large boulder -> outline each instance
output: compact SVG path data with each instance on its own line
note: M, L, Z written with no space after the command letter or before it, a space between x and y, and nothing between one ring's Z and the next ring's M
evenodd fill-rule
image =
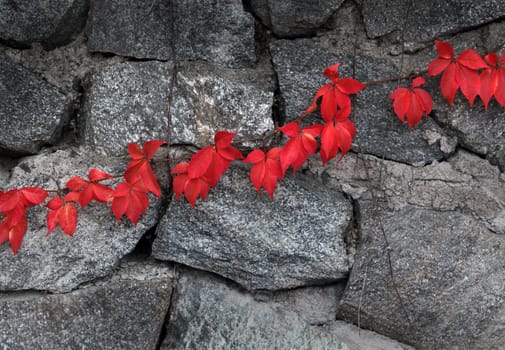
M113 53L118 55L146 59L168 60L176 58L183 60L201 60L213 62L226 67L250 67L256 62L254 33L254 18L243 9L242 2L238 0L198 1L148 2L140 0L133 1L119 0L106 1L92 0L89 18L86 31L89 39L88 46L91 51ZM176 52L175 57L172 51L174 47Z
M71 101L54 86L35 74L14 62L4 54L0 53L0 103L0 152L15 155L36 153L43 146L53 143L59 138L62 128L68 121L70 114Z
M362 330L359 332L357 328L341 322L326 321L323 325L312 325L305 321L300 310L294 310L288 305L282 306L266 298L260 301L226 281L206 274L191 272L183 273L178 282L178 299L171 309L170 321L167 328L167 336L162 345L161 349L288 349L318 349L367 350L371 349L384 350L407 350L412 348L371 332ZM320 296L315 298L310 287L299 290L299 294L313 295L310 302L315 308L327 302Z
M196 209L191 209L188 203L173 200L161 222L153 246L153 256L158 259L174 261L197 268L215 272L239 283L249 289L262 289L273 290L334 281L345 277L348 271L344 236L351 227L352 219L352 205L339 192L329 191L320 185L313 183L313 179L298 176L294 179L288 176L277 187L274 200L270 200L266 195L259 196L251 185L246 171L238 167L230 170L223 177L214 191L213 189L205 202L198 203Z
M505 310L505 299L502 288L505 253L505 178L497 168L475 155L460 151L448 162L436 163L423 167L414 167L365 156L348 156L337 166L322 168L315 164L310 167L325 178L328 186L343 190L357 201L358 227L361 238L348 284L337 314L346 320L410 344L420 349L445 348L478 349L494 349L505 340L503 333L495 331L501 328ZM388 251L390 252L393 281L390 272Z
M213 137L218 130L225 130L240 132L241 136L259 135L273 128L272 111L274 87L271 69L263 66L253 69L232 70L219 68L202 62L181 63L178 67L175 85L171 86L172 68L171 63L151 62L113 62L97 66L88 77L88 85L81 114L81 132L82 144L93 152L106 155L120 155L125 153L128 142L144 142L151 139L169 140L173 143L189 143L200 146L208 145L214 142ZM169 97L172 101L169 119Z
M78 224L73 237L66 235L58 228L47 237L46 215L49 210L41 205L28 209L28 229L19 252L14 256L7 242L0 246L0 290L23 290L32 289L54 291L58 292L71 290L83 283L110 274L121 258L133 250L143 235L157 223L160 202L151 197L151 205L147 212L135 226L124 218L118 224L107 204L94 202L85 208L79 208ZM77 175L86 178L89 170L94 167L114 175L122 174L126 165L126 159L98 157L94 158L79 150L70 149L57 151L53 153L45 153L23 159L13 170L7 189L29 186L38 186L53 190L64 187L66 182L72 177Z
M15 294L4 293L0 298L0 341L4 347L11 349L76 349L81 348L118 349L154 349L160 336L165 316L169 308L174 278L170 268L163 264L149 262L125 261L113 275L105 279L91 283L67 294L47 294L36 292L19 292Z
M87 15L89 4L89 0L38 0L34 1L18 0L14 1L8 0L0 0L0 39L10 44L17 46L26 47L35 42L41 42L45 47L52 48L65 44L71 41L83 28L86 22Z

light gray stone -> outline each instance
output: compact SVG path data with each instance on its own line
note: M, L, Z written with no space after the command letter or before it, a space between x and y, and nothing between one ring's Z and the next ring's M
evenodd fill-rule
M31 289L55 291L68 291L83 283L109 274L121 258L132 251L144 233L157 223L160 201L150 196L151 204L147 212L134 227L124 216L119 225L110 209L110 205L94 202L85 208L79 210L78 224L73 237L66 235L58 228L47 237L46 217L48 209L41 205L28 209L28 229L19 252L14 256L8 243L0 245L0 290L22 290ZM94 167L112 174L122 174L126 166L127 159L97 157L93 158L78 150L71 149L37 155L23 159L14 170L6 189L28 186L39 186L56 191L57 187L56 180L62 189L70 178L77 175L86 178L89 170Z
M489 1L460 0L440 1L433 0L427 1L411 1L396 0L387 2L381 1L361 1L363 20L369 37L376 38L389 34L400 42L402 37L406 42L430 42L435 38L465 30L499 19L505 15L505 5L501 0Z
M174 59L171 47L175 47L177 60L203 60L234 68L251 66L256 62L254 35L254 18L244 10L240 0L196 1L151 2L139 0L133 2L124 0L104 1L92 0L89 20L87 25L88 47L95 52L109 52L124 56L165 60Z
M159 226L158 235L153 244L153 256L158 259L174 261L198 268L214 272L238 282L246 288L274 290L335 281L347 275L347 258L343 236L350 227L352 216L352 205L338 192L329 191L311 180L300 175L295 178L287 177L279 184L272 202L267 195L258 196L248 179L248 174L244 169L234 168L227 172L205 202L199 203L193 211L187 202L172 201Z
M422 122L411 130L400 122L394 113L389 95L397 87L396 83L369 86L357 94L353 106L353 112L350 118L356 125L357 132L353 145L353 151L370 154L401 162L413 164L418 163L428 163L442 159L447 155L442 151L440 141L430 144L423 135L427 130L438 134L447 139L447 135L431 118ZM323 70L329 66L337 63L341 64L339 71L341 77L352 77L353 58L350 53L346 54L331 49L323 45L317 40L300 39L298 40L281 40L273 41L270 46L273 58L274 66L278 75L280 90L285 103L286 117L290 119L297 117L310 105L318 89L329 81L322 74ZM356 56L356 78L363 83L398 74L398 70L391 60L384 58L375 58L371 56Z
M0 53L0 103L0 150L4 153L14 155L35 153L43 146L55 142L60 135L61 129L68 122L70 111L71 101L55 87L28 70L15 63L6 56Z
M356 330L348 330L341 322L335 323L331 322L325 326L311 326L294 310L264 301L254 300L252 296L242 291L238 288L215 277L198 273L183 273L179 281L177 302L171 312L167 338L163 343L161 349L281 349L346 349L406 350L411 348L371 332L363 331L363 341Z
M314 1L292 0L285 1L263 0L251 0L250 5L254 13L261 19L263 23L272 30L274 34L280 37L292 37L313 35L315 31L321 28L337 10L344 1L342 0L335 1L331 0Z
M309 167L325 178L327 187L343 190L358 203L358 227L361 238L348 284L337 314L348 322L358 323L358 314L363 327L410 344L419 349L445 348L452 349L499 349L505 338L502 331L505 303L503 288L505 233L505 178L497 168L475 155L460 151L447 162L435 163L422 167L415 167L366 156L349 156L336 166L330 164L325 170L313 163ZM403 309L394 289L389 270L386 249L390 251L395 282L404 305ZM388 238L389 246L385 243L381 227Z
M33 1L19 0L0 0L0 37L3 41L13 45L26 47L35 42L39 42L50 49L70 42L83 28L85 24L89 5L87 0L37 0Z
M220 130L238 131L242 137L257 136L273 128L272 111L274 88L272 73L269 67L235 70L218 68L202 62L180 63L172 93L171 123L168 114L168 97L172 76L171 63L149 62L115 62L97 67L89 76L89 88L85 96L81 119L81 132L82 144L96 153L107 155L123 155L129 142L144 142L151 139L168 140L170 134L171 143L190 143L200 146L204 146L214 143L214 134ZM172 128L169 134L169 124Z
M47 295L35 292L27 292L7 293L0 295L0 341L5 349L155 349L166 314L169 308L174 276L169 267L158 263L148 262L131 262L125 264L109 278L90 284L70 293Z

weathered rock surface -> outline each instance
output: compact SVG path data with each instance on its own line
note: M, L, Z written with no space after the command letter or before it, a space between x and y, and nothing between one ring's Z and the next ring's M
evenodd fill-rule
M352 216L352 206L339 192L330 191L313 183L310 179L299 175L294 179L287 177L278 187L273 201L263 194L259 196L249 182L248 173L240 168L234 168L226 173L215 190L211 191L206 201L197 205L193 211L187 203L173 200L161 222L153 247L153 256L158 259L174 261L198 268L214 272L238 282L248 289L263 289L272 290L333 281L345 277L348 268L343 236L350 227Z
M177 60L203 60L213 62L223 66L236 68L252 66L256 60L254 36L254 18L244 11L241 1L237 0L199 1L149 2L138 0L133 2L124 0L104 1L91 0L90 19L87 24L88 46L91 51L113 53L124 56L165 60L173 59L172 47L175 47Z
M256 301L252 296L217 278L206 274L192 272L183 274L179 281L177 302L171 313L167 337L162 345L161 349L186 349L190 348L223 349L379 349L389 350L410 348L389 339L364 330L364 339L368 339L368 343L362 343L355 330L346 329L340 322L332 324L332 328L308 325L300 315L292 310L269 303ZM354 330L353 342L347 343L347 338ZM341 334L330 329L342 329Z
M340 0L336 1L330 0L316 1L312 2L300 0L277 1L267 0L251 0L250 5L254 13L261 19L262 23L271 29L275 35L282 37L291 37L312 35L318 29L326 23L344 1Z
M30 208L28 214L28 229L18 254L14 256L7 242L0 246L0 290L22 290L31 289L55 291L68 291L83 283L109 274L121 258L132 251L144 233L158 222L159 201L152 201L148 211L135 226L124 219L118 224L107 205L102 203L91 203L88 207L79 210L79 216L77 228L73 237L64 234L59 228L46 237L47 229L46 223L47 209L41 206ZM88 171L93 167L114 174L122 174L126 165L126 160L100 157L92 158L77 150L71 149L24 158L14 170L7 188L26 186L39 186L49 189L58 189L55 179L59 181L59 187L63 188L67 180L76 175L86 178Z
M46 295L35 292L8 293L0 295L0 341L5 349L80 349L84 348L95 349L154 349L157 343L164 319L169 307L174 277L166 265L149 262L129 262L123 264L120 269L109 278L93 283L67 294Z
M476 102L476 106L472 109L464 100L454 104L452 108L446 103L440 103L439 108L436 112L436 118L439 123L448 129L453 131L457 137L461 145L487 158L493 163L498 165L502 172L505 172L505 109L493 100L486 112L480 101Z
M494 1L452 0L443 2L434 0L418 2L407 2L399 0L385 2L381 1L361 1L363 20L369 37L376 38L392 33L398 39L403 37L406 42L428 42L445 34L450 34L487 23L505 16L505 4L499 0Z
M88 0L40 0L36 1L22 0L11 1L9 0L0 0L0 39L8 43L20 46L28 46L32 43L39 42L45 46L51 48L70 42L83 28L85 24L88 7Z
M462 151L448 161L423 167L413 167L366 156L364 160L351 156L336 166L331 165L324 170L316 165L311 166L327 180L327 186L342 189L357 200L359 207L359 227L361 239L349 281L337 315L351 322L357 322L359 308L361 312L361 324L365 327L408 343L419 349L445 348L478 349L498 349L505 339L501 331L505 312L505 298L503 294L503 283L505 251L505 176L485 160ZM380 226L388 237L395 282L410 320L410 325L393 288L386 252L386 245ZM370 188L374 188L375 196L371 196Z
M271 117L274 91L272 72L267 66L254 69L235 70L218 68L202 62L181 63L177 75L177 81L172 92L171 123L168 116L168 98L172 76L170 63L148 62L118 62L99 66L91 74L81 116L81 133L82 143L88 148L99 154L110 155L123 155L129 142L144 142L150 139L168 140L170 124L172 128L170 135L172 143L192 143L196 145L203 146L213 143L214 134L221 129L239 132L243 136L258 135L273 128L273 122Z
M249 137L258 136L274 128L272 117L272 108L274 101L274 90L273 71L270 66L261 65L254 69L244 69L236 70L219 68L200 62L181 64L177 77L177 84L174 90L174 98L172 112L172 143L192 143L199 146L204 146L214 143L214 135L217 131L224 130L238 132L241 137Z
M0 151L9 154L25 154L36 153L41 146L53 143L58 138L62 128L68 120L70 111L70 102L57 88L26 69L16 64L5 55L0 54L0 104Z
M443 152L451 153L455 147L444 148L441 144L444 140L448 143L448 138L443 130L435 123L431 119L418 125L413 130L409 130L408 126L402 124L394 114L389 95L395 88L395 84L390 83L367 87L357 95L353 107L354 112L351 118L355 123L357 132L353 145L353 150L405 163L429 163L435 160L440 160L447 155ZM301 39L299 40L283 40L273 41L270 46L276 71L278 75L281 93L285 102L285 110L288 118L292 118L301 114L310 104L317 90L329 81L321 75L325 68L336 63L341 63L340 72L340 77L348 77L352 76L353 57L349 53L335 52L313 40ZM368 56L357 56L356 61L356 78L362 82L381 79L398 74L398 70L391 61L385 58L376 58ZM426 132L439 134L439 141L430 144L424 135Z

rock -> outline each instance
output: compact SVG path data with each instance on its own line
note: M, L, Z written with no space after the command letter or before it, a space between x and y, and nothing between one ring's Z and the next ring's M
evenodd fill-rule
M479 157L460 150L449 162L434 163L424 167L413 167L366 156L362 159L351 155L336 166L331 165L324 170L318 166L310 164L310 168L324 177L329 188L342 189L358 202L358 227L361 238L348 284L338 310L338 317L356 324L360 309L360 322L363 327L410 344L419 349L495 349L505 338L500 330L505 312L505 298L502 292L502 277L505 272L503 263L505 256L505 179L498 169ZM406 310L402 308L391 279L382 227L388 239L394 279Z
M315 184L311 180L300 175L294 179L287 177L279 184L273 202L265 195L259 196L251 185L246 171L239 168L233 168L223 177L215 190L211 191L206 201L198 204L193 211L187 202L172 201L158 228L158 234L153 244L153 256L158 259L174 261L201 269L215 272L239 283L248 289L262 289L271 290L331 282L345 277L347 272L347 259L343 236L351 226L352 212L351 204L338 192L333 192Z
M374 340L370 342L375 347L351 347L350 345L362 342L355 331L353 342L348 344L337 332L330 331L328 327L313 326L308 324L295 311L266 302L260 302L238 288L215 277L194 272L182 274L178 286L178 299L172 310L166 338L160 349L186 349L190 348L223 349L358 349L409 349L396 342L366 331L364 336ZM335 323L334 328L340 328L342 323Z
M48 295L36 292L5 293L0 298L0 340L4 347L11 349L75 349L80 348L121 349L155 349L165 317L169 307L174 277L167 266L157 263L129 262L109 278L90 284L70 293Z
M440 142L429 144L423 135L427 130L438 134L447 139L446 134L431 118L410 130L407 126L402 124L394 114L389 94L395 89L397 83L389 83L370 86L358 93L353 105L353 113L350 119L355 122L357 133L353 143L353 150L357 152L371 154L388 159L411 164L424 163L430 163L434 160L440 160L446 156L441 149ZM352 77L352 56L339 52L335 53L313 40L300 39L291 41L285 40L273 41L270 46L273 58L274 66L278 75L280 90L285 103L286 116L290 119L297 117L309 106L317 90L329 81L321 75L325 68L336 63L342 63L339 72L341 77ZM356 79L362 82L383 79L387 76L393 76L399 72L391 61L385 58L376 58L369 56L356 56Z
M386 2L374 1L361 1L363 19L369 38L376 38L391 34L396 41L406 40L408 46L410 42L429 42L438 37L470 29L503 17L505 13L505 3L498 0L489 1L455 0L441 2L434 0L410 3L400 0Z
M214 135L217 131L226 130L239 133L238 137L247 138L261 135L274 128L272 116L272 108L274 101L274 85L272 68L267 66L259 66L255 69L242 69L238 70L222 69L203 63L194 62L182 64L177 76L177 85L174 91L174 100L172 112L172 143L191 143L202 147L214 143Z
M274 127L271 117L274 91L272 72L268 67L237 70L217 68L203 62L181 63L177 75L177 81L172 92L171 122L168 121L168 97L172 75L171 64L155 62L126 62L105 64L93 71L89 78L89 88L86 94L81 119L81 133L82 143L89 149L99 154L110 155L125 154L128 142L144 142L151 139L169 140L168 126L173 127L170 133L171 143L190 143L200 146L204 146L214 143L214 134L220 130L239 131L241 136L258 136Z
M71 290L83 283L109 274L121 258L132 251L144 233L157 223L160 202L151 197L151 206L135 227L125 218L118 224L107 204L93 202L84 209L79 209L78 225L73 237L66 235L58 228L46 237L47 229L46 223L47 209L41 205L28 209L28 229L19 252L14 256L8 243L0 245L0 268L2 272L0 279L0 290L22 290L33 289L59 292ZM7 189L28 186L40 186L44 188L56 190L58 187L55 181L59 182L59 188L63 188L68 179L76 175L86 178L89 170L94 167L112 174L122 174L126 165L126 159L97 157L93 158L78 150L70 149L24 158L13 171Z
M254 18L244 10L240 0L194 1L161 2L151 3L139 0L133 3L124 0L104 1L92 0L89 18L86 31L89 39L88 46L92 52L108 52L136 58L166 60L173 59L172 47L175 46L176 58L182 60L206 60L229 68L247 67L252 66L256 60L254 36Z
M9 155L15 155L36 153L43 146L55 142L60 135L61 129L68 122L70 110L70 101L55 87L26 69L16 64L5 55L0 54L0 104L0 151Z
M455 102L452 108L446 103L440 103L435 115L438 122L446 128L453 131L457 137L461 145L489 159L493 164L497 164L503 173L505 170L505 125L503 121L505 117L505 109L493 100L486 112L479 100L472 109L465 101L461 100Z
M31 1L21 0L12 1L8 0L0 0L0 39L10 44L17 46L26 47L35 42L39 42L48 48L52 48L63 45L74 39L83 28L85 24L89 5L87 0L40 0L35 2Z
M310 2L298 0L279 1L259 0L251 0L250 5L254 13L261 19L263 23L272 30L274 34L280 37L287 37L306 36L313 35L316 30L323 26L341 5L345 1L341 0L336 1L326 0L314 2Z
M128 62L118 63L114 62L101 64L93 70L84 85L89 86L86 91L80 117L80 128L81 144L88 149L98 154L115 156L126 154L128 142L142 143L153 139L168 140L168 121L167 110L168 92L171 76L170 64L155 62Z

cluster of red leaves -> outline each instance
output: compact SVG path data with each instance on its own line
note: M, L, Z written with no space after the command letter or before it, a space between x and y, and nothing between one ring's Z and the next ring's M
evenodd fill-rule
M396 89L389 97L394 100L393 104L394 112L403 123L407 119L408 123L411 128L417 124L422 118L423 114L429 115L432 109L433 103L431 96L427 91L419 87L426 83L425 79L421 77L417 77L412 82L410 88L401 87Z
M456 93L459 88L472 107L476 97L480 96L487 110L490 99L494 96L500 105L505 106L505 56L503 55L498 59L497 54L493 52L482 58L480 54L471 49L465 50L455 57L454 50L449 43L441 41L435 41L435 45L439 56L431 62L428 67L428 76L435 76L443 73L440 82L441 91L443 96L449 103L452 107ZM482 70L480 74L478 70Z

